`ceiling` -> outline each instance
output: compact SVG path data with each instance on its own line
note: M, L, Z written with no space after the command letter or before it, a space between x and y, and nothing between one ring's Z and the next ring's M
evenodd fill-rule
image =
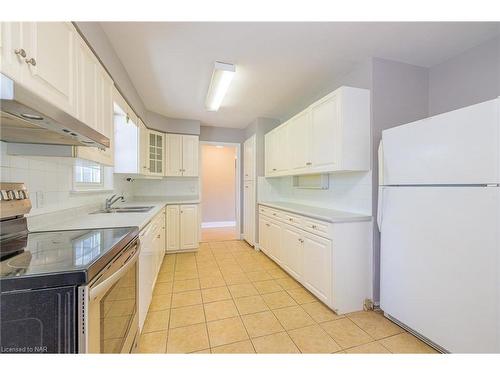
M311 100L317 96L319 87L323 87L370 57L379 57L426 67L432 66L499 34L499 23L338 23L254 23L107 22L101 23L147 109L169 117L200 120L203 125L243 128L257 117L286 119L296 110L293 106L310 104ZM236 64L236 75L218 113L206 111L204 103L215 60Z

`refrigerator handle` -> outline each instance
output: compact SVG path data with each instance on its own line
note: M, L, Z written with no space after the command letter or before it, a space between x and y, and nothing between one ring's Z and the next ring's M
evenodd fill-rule
M376 221L377 219L377 224L379 232L381 232L382 217L383 207L383 198L384 190L382 186L379 186L378 193L377 215Z

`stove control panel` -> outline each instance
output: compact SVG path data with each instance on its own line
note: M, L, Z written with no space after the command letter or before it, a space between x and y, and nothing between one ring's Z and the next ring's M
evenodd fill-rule
M1 212L0 217L1 219L20 216L28 213L31 209L31 203L26 186L22 183L12 183L2 182L0 185L0 204Z

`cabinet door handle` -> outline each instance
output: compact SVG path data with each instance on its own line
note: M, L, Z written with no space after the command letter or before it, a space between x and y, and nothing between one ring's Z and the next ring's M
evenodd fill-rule
M308 166L312 165L312 162L306 162L307 167Z
M312 229L317 229L317 226L316 225L312 225Z
M276 213L272 213L273 217L274 216L278 215Z
M162 236L159 235L158 234L156 238L158 239Z
M278 169L274 168L271 170L275 171Z
M29 65L31 64L32 66L36 66L36 60L33 58L29 58L31 59L26 59L25 62Z
M304 240L299 238L298 241L302 243L304 242Z
M266 226L269 227L271 225L268 223L266 223Z
M293 221L293 219L291 218L289 218L289 221Z
M26 53L24 49L20 48L21 49L15 49L14 52L17 56L18 55L22 57L22 58L26 58Z

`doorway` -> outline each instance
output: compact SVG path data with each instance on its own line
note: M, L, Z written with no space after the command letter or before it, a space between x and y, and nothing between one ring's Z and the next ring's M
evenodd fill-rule
M236 143L210 142L201 142L200 168L201 174L201 238L202 242L233 240L240 238L240 144Z

